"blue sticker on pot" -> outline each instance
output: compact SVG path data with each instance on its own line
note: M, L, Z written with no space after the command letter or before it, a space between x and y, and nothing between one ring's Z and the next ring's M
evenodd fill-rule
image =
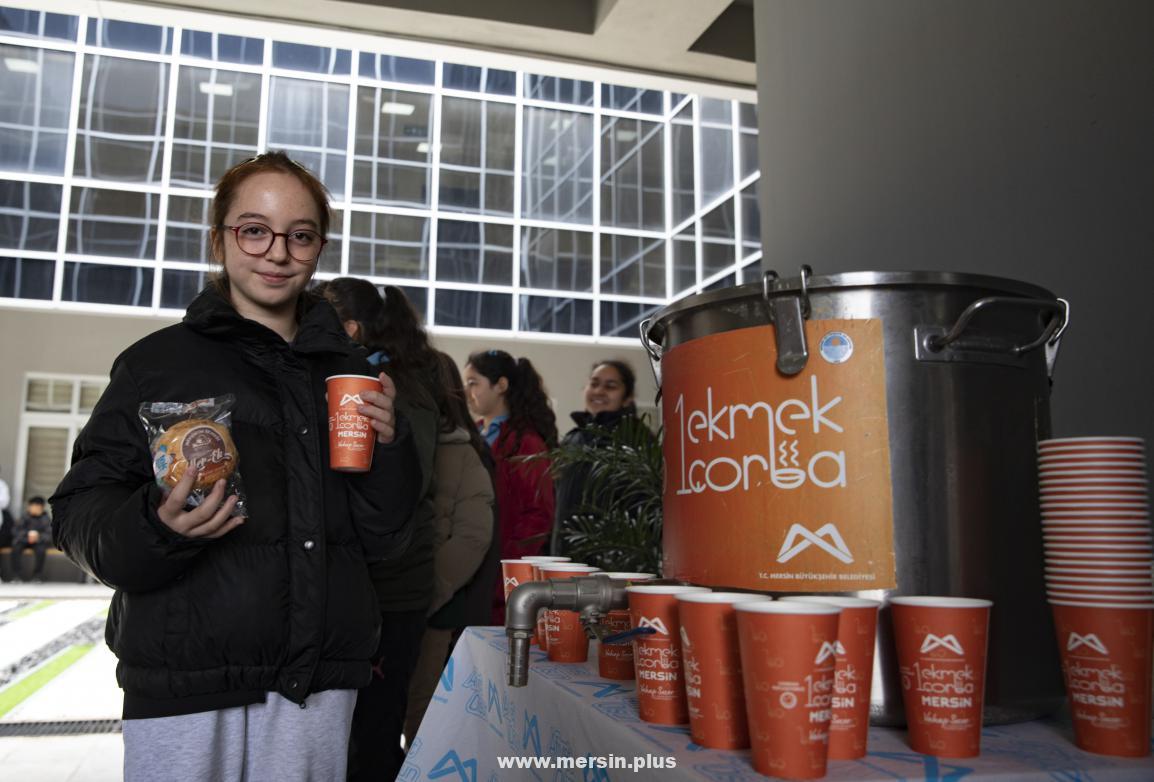
M819 352L826 361L833 364L845 363L851 357L854 348L852 339L845 332L833 331L823 335L819 345Z

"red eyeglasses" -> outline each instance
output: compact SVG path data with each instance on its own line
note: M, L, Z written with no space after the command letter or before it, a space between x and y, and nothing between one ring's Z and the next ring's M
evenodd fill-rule
M233 232L240 250L249 256L263 256L270 250L277 237L284 237L286 249L290 257L300 263L314 263L328 240L323 237L317 232L310 229L298 229L288 232L276 232L263 223L249 222L236 226L224 225L218 226Z

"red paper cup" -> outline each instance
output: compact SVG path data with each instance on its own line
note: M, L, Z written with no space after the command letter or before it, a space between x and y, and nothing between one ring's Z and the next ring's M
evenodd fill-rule
M545 609L546 643L547 654L550 661L568 663L587 661L589 640L581 623L578 612L566 610ZM573 565L561 563L539 563L538 568L543 579L567 579L592 575L598 568L585 565Z
M520 559L533 563L534 568L531 580L538 581L543 580L540 571L539 565L543 563L551 563L558 564L571 562L571 558L556 556L532 555L523 557ZM547 649L545 609L538 610L536 634L533 639L541 650Z
M928 596L891 597L893 623L911 748L918 752L941 757L959 758L979 756L989 617L992 601L978 599Z
M634 663L636 668L639 715L643 721L659 724L680 725L689 721L686 697L682 674L677 595L695 592L710 592L706 587L663 585L633 585L627 587L631 625L635 628L650 628L656 631L652 634L636 636L634 640Z
M694 742L701 746L714 749L741 749L749 746L735 608L735 604L771 601L770 596L748 593L706 592L677 595L682 659L691 733Z
M632 639L621 643L608 644L598 643L598 665L599 675L604 678L618 680L631 680L635 678ZM628 631L630 627L629 610L614 610L608 612L602 622L609 634L616 634ZM656 574L629 572L609 572L593 574L634 583L655 579Z
M832 718L830 727L829 760L849 760L864 757L867 753L870 699L879 601L853 597L812 595L785 597L782 601L832 604L841 608L838 637L837 660Z
M758 773L788 779L814 779L826 774L835 682L836 654L840 608L828 604L776 601L737 604L738 632L753 764Z
M518 559L501 559L504 588L504 592L506 600L513 589L520 585L534 580L533 566L531 562Z
M1154 611L1149 608L1122 608L1055 605L1053 610L1061 660L1070 704L1077 746L1090 752L1129 757L1147 757L1150 753L1151 727L1151 668L1154 637Z
M370 469L377 435L371 426L369 417L360 414L357 408L364 404L361 395L367 391L382 391L379 378L359 375L334 375L326 378L326 390L328 407L329 451L330 468L337 472L363 473Z

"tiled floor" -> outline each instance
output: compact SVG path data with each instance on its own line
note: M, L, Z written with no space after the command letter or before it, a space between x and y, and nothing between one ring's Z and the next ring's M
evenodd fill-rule
M107 610L112 591L100 585L50 584L4 584L0 586L0 621L13 612L0 627L0 674L24 660L36 658L38 650ZM0 778L23 782L114 782L121 780L123 752L120 733L52 736L0 736ZM0 724L117 719L120 713L121 693L114 680L115 658L99 640L89 651L1 717ZM4 690L18 685L25 676L35 672L36 668L20 671Z

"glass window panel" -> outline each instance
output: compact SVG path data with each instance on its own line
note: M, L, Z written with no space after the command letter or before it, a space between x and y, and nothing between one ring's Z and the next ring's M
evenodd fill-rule
M431 61L362 52L359 58L359 75L362 77L394 82L432 85L435 81L435 63Z
M701 135L701 172L702 176L701 189L702 206L705 206L733 187L733 145L732 132L728 129L702 127L700 131Z
M337 209L331 209L331 219L327 237L328 241L323 248L317 263L317 272L340 274L342 252L345 238L343 226L343 210Z
M513 226L441 219L438 224L437 280L500 285L511 285L513 266Z
M211 32L183 30L181 48L183 55L216 61L253 65L263 64L264 40Z
M348 116L349 87L345 85L273 76L270 82L268 120L268 143L270 148L284 149L298 162L308 168L321 179L335 199L344 199Z
M704 291L709 291L718 290L735 286L737 283L735 274L732 273L716 281L705 287Z
M512 294L452 290L439 288L436 292L435 303L435 324L441 326L480 328L509 330L512 326Z
M661 124L628 118L606 118L601 141L601 221L603 225L660 231L664 229L664 145Z
M401 290L406 298L417 312L420 317L421 324L427 323L428 295L428 291L426 288L411 286L395 286Z
M744 131L740 133L741 171L742 180L750 175L759 170L758 151L758 138L757 134Z
M69 465L70 449L70 430L65 427L34 426L28 428L28 437L26 445L26 471L23 489L23 497L28 498L35 496L50 497L64 477Z
M448 97L442 100L440 199L441 206L448 209L506 215L513 214L513 170L515 135L515 108L508 104Z
M525 74L525 97L531 99L589 106L593 104L594 91L592 82L529 74Z
M691 288L697 283L696 260L696 250L694 233L692 227L674 238L673 250L674 276L674 294L679 294Z
M74 54L0 44L0 60L6 67L0 82L0 154L0 170L60 174L64 173L74 62Z
M702 247L703 277L709 277L734 264L735 230L735 222L733 198L724 201L702 219Z
M756 180L741 191L742 225L742 240L743 250L742 255L746 256L761 249L760 218L758 199L758 181Z
M701 122L706 123L720 123L728 125L732 125L732 105L731 101L704 97L700 97Z
M504 95L514 95L516 88L516 77L515 72L491 68L448 63L443 63L443 86L448 89L464 90Z
M52 252L56 250L59 230L62 189L61 185L54 185L6 180L0 180L0 247L11 249L44 251Z
M199 292L204 289L211 279L212 271L164 270L161 277L161 308L181 310L185 310Z
M0 33L9 36L25 36L61 39L75 41L78 29L78 20L75 16L11 8L0 7Z
M85 177L126 181L159 182L165 143L165 119L167 100L168 65L164 64L99 55L86 55L75 149L74 175Z
M211 258L209 231L211 201L207 198L170 195L169 198L164 256L166 260L173 261L208 263Z
M27 380L25 410L33 412L61 412L68 413L72 412L72 393L74 385L72 380L68 379L31 377Z
M346 75L350 74L351 52L347 50L284 42L273 42L272 67L333 75Z
M160 195L106 189L74 187L71 196L67 249L68 253L119 257L138 259L151 259L155 257Z
M527 107L524 114L523 131L523 218L587 224L592 223L593 119L591 115L556 110Z
M641 322L655 313L662 305L645 303L604 300L600 302L600 335L618 337L637 338Z
M381 276L423 279L428 279L429 222L427 218L358 212L352 212L349 260L349 274L361 276Z
M672 193L673 217L674 227L692 216L695 212L694 188L695 182L692 103L689 103L673 118L671 127L672 139Z
M602 84L602 106L607 108L647 113L661 114L664 110L663 103L663 93L659 91L614 85Z
M745 263L741 268L742 283L748 284L754 282L760 282L762 278L762 272L760 266L760 259Z
M739 124L742 129L748 129L756 131L758 129L757 108L756 104L739 103Z
M674 112L678 111L681 103L689 98L690 96L686 94L673 92L675 93L670 93L670 110Z
M520 329L532 332L592 335L592 301L583 299L568 299L537 296L522 295L520 299Z
M600 263L601 269L600 291L604 293L665 298L666 293L665 264L665 242L660 239L651 239L624 235L602 234Z
M83 413L91 413L100 397L107 385L106 383L94 383L86 381L81 381L79 397L78 412Z
M231 166L256 155L259 131L261 76L219 69L184 66L179 69L171 171L172 184L212 187Z
M68 262L64 265L62 301L145 307L151 307L154 270L150 268L106 265L86 263Z
M51 300L55 267L55 262L49 260L0 257L0 297L45 300Z
M734 204L732 199L727 199L712 210L702 219L702 237L708 239L733 241L735 236Z
M87 30L87 45L92 46L165 54L170 54L172 46L172 28L117 20L108 20L89 18Z
M357 125L353 179L353 195L356 199L391 205L425 205L429 204L431 150L431 95L370 87L361 87L358 91Z
M592 234L587 232L526 227L522 234L521 269L521 287L579 291L592 291Z

